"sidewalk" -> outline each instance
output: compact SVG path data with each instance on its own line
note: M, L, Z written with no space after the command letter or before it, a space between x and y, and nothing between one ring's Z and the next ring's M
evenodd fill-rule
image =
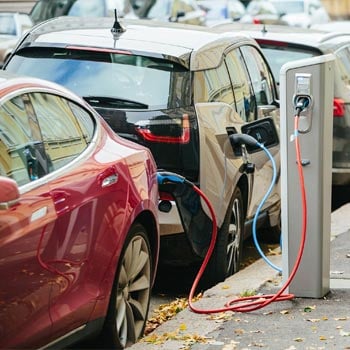
M187 309L180 312L174 318L158 327L152 334L128 349L135 350L188 350L245 350L258 348L276 350L339 350L350 349L350 202L333 212L331 218L331 240L330 291L325 297L320 299L306 298L295 298L289 301L275 302L259 310L247 313L231 312L216 314L197 314ZM215 309L224 307L225 303L246 292L254 290L264 294L275 294L281 287L281 276L261 259L205 292L203 298L196 302L195 306L200 309ZM275 265L282 266L281 254L268 257ZM152 340L154 343L143 341L146 339Z

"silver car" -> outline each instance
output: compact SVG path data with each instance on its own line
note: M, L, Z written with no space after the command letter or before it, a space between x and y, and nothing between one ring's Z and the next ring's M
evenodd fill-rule
M332 180L333 185L350 185L350 34L343 33L329 33L313 30L294 27L282 26L257 26L245 25L225 24L215 27L218 32L241 32L255 39L260 45L271 67L277 83L279 82L279 76L282 65L291 61L332 53L336 55L335 74L333 128L333 167L332 171L333 175Z

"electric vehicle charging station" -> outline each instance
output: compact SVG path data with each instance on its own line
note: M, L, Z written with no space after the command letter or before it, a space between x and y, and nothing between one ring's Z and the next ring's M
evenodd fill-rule
M301 157L301 162L303 170L307 205L307 225L305 245L300 264L294 278L288 287L289 292L299 297L321 298L329 292L330 282L330 241L331 217L332 151L334 78L334 55L325 55L308 59L291 62L282 67L280 73L280 96L281 118L280 128L281 150L281 189L282 211L282 269L283 280L287 279L291 272L297 258L301 239L302 225L302 215L301 196L294 141L295 137L299 137ZM296 103L306 101L300 114L298 132L295 132L294 120L296 113Z

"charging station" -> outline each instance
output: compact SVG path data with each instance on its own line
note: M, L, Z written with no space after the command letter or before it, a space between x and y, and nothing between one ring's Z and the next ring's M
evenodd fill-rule
M280 70L280 95L281 117L280 128L281 150L281 188L282 210L282 262L283 280L287 279L291 272L298 256L302 229L302 211L300 185L296 158L295 137L299 137L299 141L301 153L301 161L306 194L307 210L306 240L300 264L293 280L288 287L289 292L299 297L321 298L329 292L330 276L330 241L331 217L332 154L333 114L334 80L334 55L325 55L287 63ZM296 133L294 121L296 113L296 104L300 101L307 101L299 116L299 127Z

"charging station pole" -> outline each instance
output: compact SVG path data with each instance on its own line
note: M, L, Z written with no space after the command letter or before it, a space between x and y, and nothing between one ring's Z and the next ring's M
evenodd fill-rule
M280 70L281 144L281 187L282 209L282 267L283 279L287 280L292 270L298 255L302 231L302 214L301 195L296 156L294 137L294 119L296 114L295 101L300 97L310 97L310 102L307 108L300 114L298 134L302 159L307 205L307 227L305 247L299 268L287 291L298 297L320 298L329 292L330 272L331 187L332 181L332 146L333 124L334 70L334 55L325 55L287 63Z

